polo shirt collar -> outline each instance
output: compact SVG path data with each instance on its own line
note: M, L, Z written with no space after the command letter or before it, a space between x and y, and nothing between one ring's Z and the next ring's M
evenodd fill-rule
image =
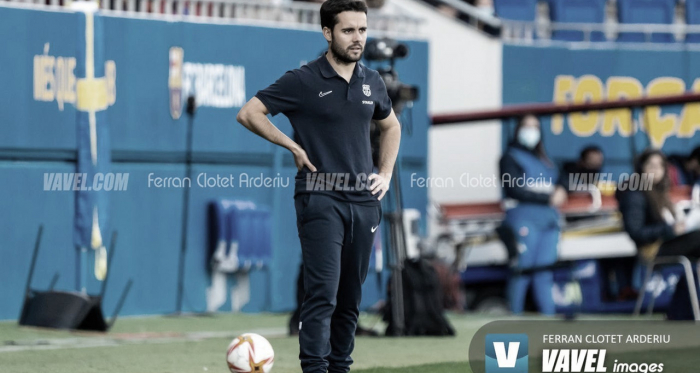
M323 77L326 78L330 78L334 76L338 76L337 72L334 69L326 57L326 51L320 58L320 62L319 66ZM357 61L353 73L353 75L359 78L364 78L365 76L364 68L361 65L360 61Z

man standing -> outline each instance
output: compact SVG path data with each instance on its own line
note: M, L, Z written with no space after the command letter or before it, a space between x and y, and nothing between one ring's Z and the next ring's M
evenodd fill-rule
M400 125L394 113L385 85L377 72L359 64L365 46L367 27L367 6L363 1L341 0L327 0L321 7L320 13L323 35L328 43L328 51L321 57L298 69L289 71L273 84L257 93L239 112L237 120L248 129L271 142L290 150L294 157L298 171L295 181L295 206L304 267L304 286L306 295L302 305L299 340L301 365L304 373L348 372L352 363L350 355L354 347L354 334L358 319L362 284L366 278L374 235L381 218L380 201L388 189L400 141ZM373 119L381 129L378 173L374 173L370 145L370 123ZM283 113L288 117L298 138L298 144L276 128L265 116Z

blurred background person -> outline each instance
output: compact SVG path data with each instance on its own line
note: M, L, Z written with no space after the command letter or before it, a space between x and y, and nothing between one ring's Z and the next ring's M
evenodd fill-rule
M563 173L561 179L565 181L566 185L576 183L579 185L570 185L569 192L583 191L587 190L587 184L597 184L599 175L602 169L604 162L604 155L601 148L595 145L586 145L581 151L578 160L575 161L565 162L562 168Z
M514 236L516 248L511 266L513 272L508 282L507 295L511 310L515 314L522 313L528 288L533 284L533 294L540 312L550 315L555 313L555 307L552 296L553 274L547 267L553 265L557 260L557 248L560 232L559 215L557 208L567 201L566 189L559 184L559 171L546 154L543 146L539 119L533 115L526 115L519 122L515 131L514 140L508 147L499 164L506 209L504 226L511 230Z
M572 162L566 162L563 166L563 170L565 174L580 173L584 173L593 174L600 173L604 163L604 155L602 149L596 145L588 145L581 150L578 161Z
M644 264L649 264L658 256L686 256L692 261L700 260L700 230L694 229L686 229L683 211L676 208L671 199L669 191L671 183L669 176L669 164L666 157L660 150L650 149L643 152L636 163L635 170L637 174L649 174L652 179L651 189L645 190L632 190L618 191L616 195L619 202L619 207L623 217L624 228L638 248L638 255ZM670 319L685 319L692 318L687 288L684 280L680 280L674 294L674 298L667 314Z
M700 146L692 150L692 152L687 156L676 154L671 155L668 157L669 169L669 177L671 186L684 186L682 185L692 186L700 181Z
M639 157L635 166L635 172L640 175L647 174L652 178L652 187L648 190L618 190L616 196L619 202L619 208L623 218L624 228L638 248L640 257L647 261L653 260L660 248L655 243L666 241L684 232L684 222L671 201L669 191L670 183L667 160L664 154L659 150L645 150Z

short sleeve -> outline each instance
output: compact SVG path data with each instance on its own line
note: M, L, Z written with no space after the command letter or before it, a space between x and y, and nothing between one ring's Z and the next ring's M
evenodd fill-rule
M375 120L381 120L385 119L390 115L392 108L392 102L388 94L384 81L379 77L378 78L380 89L380 99L375 102L375 106L374 113L372 119Z
M300 102L299 87L299 80L293 71L288 71L274 83L266 88L257 92L255 96L263 103L273 117L279 113L285 113L293 111L297 108Z

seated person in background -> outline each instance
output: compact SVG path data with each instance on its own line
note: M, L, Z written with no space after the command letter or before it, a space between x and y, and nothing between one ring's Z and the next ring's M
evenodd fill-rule
M518 314L523 312L527 290L532 283L534 298L541 313L548 315L555 314L555 305L552 297L553 275L551 267L557 260L557 248L560 232L558 208L567 201L567 193L561 185L557 185L559 178L559 170L546 155L541 137L540 120L533 115L525 115L519 122L515 131L515 140L509 145L500 161L501 184L503 191L506 211L503 223L515 238L511 264L512 271L507 290L508 299L513 313Z
M587 145L581 152L579 158L576 162L566 162L563 166L563 178L570 187L569 191L575 191L578 184L584 183L586 184L595 183L598 179L595 175L600 173L604 162L604 155L601 148L595 145Z
M639 255L646 261L652 261L660 250L658 243L666 241L684 232L684 226L682 218L670 199L669 191L670 183L667 160L664 154L658 150L646 150L639 157L635 166L635 173L641 174L645 173L652 175L652 184L650 190L618 190L616 196L619 202L619 208L623 218L624 229L635 243L639 251Z
M677 154L670 155L668 158L669 164L669 178L672 186L693 185L700 181L700 146L697 146L687 157Z
M652 186L647 190L618 190L616 196L619 202L619 208L623 217L624 229L637 246L638 254L642 260L648 263L652 261L658 256L686 256L692 261L700 260L700 230L686 231L683 212L676 209L670 198L669 190L670 184L667 159L661 151L651 149L643 152L639 157L635 167L635 172L639 174L646 173L652 175ZM678 310L689 308L689 301L687 289L680 289L686 282L681 280L674 296L674 304L678 298L680 304L669 307L668 318L681 318L671 314L673 312L678 314Z

